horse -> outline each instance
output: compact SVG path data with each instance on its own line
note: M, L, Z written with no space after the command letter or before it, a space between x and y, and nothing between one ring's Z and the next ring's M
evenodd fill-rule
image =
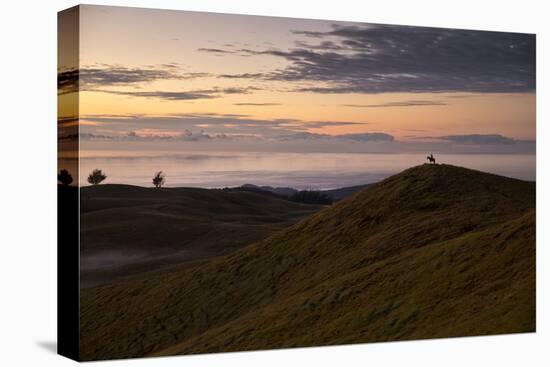
M433 155L434 154L430 154L430 155L425 158L431 163L434 164L436 164L436 161Z

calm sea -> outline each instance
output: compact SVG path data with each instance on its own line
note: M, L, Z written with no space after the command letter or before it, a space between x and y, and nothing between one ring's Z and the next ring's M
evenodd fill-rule
M184 153L145 154L123 157L117 156L107 151L93 151L87 157L81 158L81 184L86 185L87 173L96 168L102 169L108 177L104 183L120 183L152 187L151 180L155 172L161 170L166 174L166 187L187 186L213 188L238 186L248 183L259 185L282 186L304 189L329 189L375 182L415 165L426 163L425 154L299 153ZM452 164L511 177L534 181L536 176L536 162L535 155L501 154L442 154L436 156L437 162Z

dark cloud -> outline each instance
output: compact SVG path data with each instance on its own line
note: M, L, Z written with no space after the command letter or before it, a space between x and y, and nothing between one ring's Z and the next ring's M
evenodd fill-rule
M207 73L197 72L182 72L178 63L168 63L159 65L150 65L146 67L134 68L130 68L113 65L84 66L79 69L63 70L58 72L58 93L63 94L75 92L79 90L91 90L104 87L119 86L132 86L151 82L159 80L182 80L206 77L211 75Z
M106 116L88 115L81 118L85 121L99 123L102 135L105 131L105 125L110 129L112 134L118 136L129 131L138 131L152 127L163 132L175 132L181 134L188 130L193 131L201 130L210 135L220 136L224 134L228 136L254 137L264 139L277 139L281 136L290 135L301 132L306 132L310 129L331 126L365 125L367 124L347 121L305 121L294 119L253 119L246 115L206 113L191 113L166 116ZM96 133L97 127L93 126L83 126L84 132Z
M108 135L101 134L87 133L82 133L78 134L79 138L82 140L90 141L91 140L97 140L101 141L110 140L117 140L117 137Z
M81 120L98 123L98 125L81 125L81 134L91 134L83 137L88 140L109 140L144 141L151 140L174 141L222 141L290 142L325 142L338 143L344 151L347 145L376 146L385 145L385 147L404 151L430 149L438 151L529 152L534 152L534 141L519 140L496 134L468 134L437 136L410 137L410 142L397 141L393 135L383 131L334 135L312 132L311 129L333 126L368 125L367 124L347 121L308 121L293 119L255 119L245 115L208 113L192 113L166 116L82 116Z
M96 119L94 118L101 119L103 118L108 119L125 119L123 120L132 119L136 119L141 117L144 115L136 114L89 114L81 116L84 119Z
M231 87L233 88L216 88L192 91L122 91L98 89L90 89L90 91L95 91L105 93L135 97L154 98L172 101L207 99L218 98L225 94L247 94L257 89L253 87L241 88Z
M171 135L163 134L162 130L156 131L154 130L145 132L135 131L131 131L125 134L113 135L108 135L89 133L80 133L80 139L88 141L98 140L99 141L154 141L158 140L171 141L177 140L178 141L206 141L219 138L223 138L223 136L213 135L208 134L203 131L193 132L187 129L176 135Z
M407 101L403 101L391 102L380 104L344 104L343 106L347 107L366 108L373 108L394 107L405 107L428 106L443 106L448 104L440 101L418 100L409 100Z
M298 47L307 49L320 50L326 51L329 50L346 50L350 48L341 44L339 44L333 41L323 41L318 44L313 44L302 41L296 41L295 44Z
M237 87L231 87L229 88L217 89L213 89L218 91L218 93L229 94L246 94L252 91L255 91L260 89L261 88L253 87L247 87L243 88Z
M149 141L194 141L192 142L222 140L226 141L261 140L275 142L309 141L342 142L348 141L361 142L392 142L395 140L392 135L384 133L367 133L335 135L312 133L305 131L293 132L282 130L276 135L261 138L253 134L235 133L208 133L203 130L193 131L189 129L185 129L177 134L165 134L162 129L147 129L148 131L133 130L129 132L116 135L108 135L82 132L78 135L74 134L68 137L69 138L91 141L134 141L138 142Z
M232 105L241 106L279 106L282 104L278 103L235 103Z
M295 30L291 30L291 32L292 34L303 35L313 38L321 38L325 35L324 34L323 32L315 31L311 31ZM334 24L331 26L335 27L338 25Z
M429 136L417 136L412 138L419 140L436 140L452 142L457 144L472 145L502 145L525 144L534 144L535 140L523 140L511 138L510 137L498 134L461 134L459 135Z
M232 51L216 48L200 48L196 51L211 53L220 54L232 53ZM229 47L233 47L231 46L226 46Z
M149 141L153 140L176 141L191 141L195 142L202 141L223 140L227 141L246 140L260 140L276 142L279 141L298 141L302 140L313 141L344 141L367 142L394 142L394 136L384 133L371 133L332 135L306 132L282 133L266 138L261 138L253 134L217 133L207 133L203 130L193 132L186 128L184 131L176 135L168 135L161 133L163 131L142 133L135 131L119 136L110 136L87 133L81 133L80 138L84 140L106 140L129 141Z
M73 133L69 133L71 134L58 134L58 141L63 142L71 142L78 141L80 136L84 134Z
M71 93L78 92L79 73L78 69L70 69L68 70L63 70L58 72L58 94L61 95Z
M375 141L392 142L395 140L393 136L389 134L385 133L375 132L377 133L365 133L349 134L339 135L336 137L343 139L357 141L365 142L370 141Z
M202 125L210 125L213 129L217 128L230 126L231 129L278 128L288 129L292 131L299 131L311 128L320 128L328 126L366 125L368 123L363 123L347 121L307 121L295 119L251 119L248 115L238 114L196 113L190 113L188 114L180 114L165 116L136 116L122 115L118 116L114 115L86 115L81 117L82 120L101 123L107 123L112 126L134 124L137 126L152 126L172 129L178 126L186 128Z
M246 79L265 78L267 74L261 73L243 73L241 74L222 74L218 75L219 78L223 78L240 79Z
M446 98L453 99L463 99L476 97L476 95L472 94L459 94L457 95L450 95L446 96Z
M453 153L489 153L493 154L512 153L521 153L534 154L536 145L534 140L520 140L496 134L470 134L435 136L410 136L404 141L397 140L392 134L383 131L334 135L314 132L310 129L329 126L362 125L367 124L343 121L307 121L292 119L255 119L245 115L191 113L165 116L93 115L80 116L81 121L97 123L80 125L81 139L96 142L106 141L143 142L151 141L168 142L212 142L217 144L210 146L222 150L227 149L240 151L244 149L275 151L359 152L396 153L416 152ZM410 131L420 132L411 128ZM72 133L69 129L66 135Z
M206 133L202 130L195 132L186 129L178 135L166 135L161 132L156 133L156 132L141 133L139 132L133 131L129 133L124 138L131 140L167 140L190 141L208 141L213 139L218 138L218 136L214 136Z
M164 63L166 64L161 64L162 67L172 69L176 69L180 67L180 64L178 63Z
M156 68L130 68L118 66L105 66L103 67L84 67L80 69L80 81L83 86L104 86L125 85L151 82L156 80L169 79L178 79L183 76L178 73L171 70Z
M79 120L78 116L66 116L64 117L60 117L57 119L59 128L60 127L64 127L72 125L77 123Z
M143 91L124 91L102 90L92 90L95 91L112 94L134 97L155 98L173 101L178 100L188 100L205 99L216 98L217 96L212 93L208 91L185 91L181 92L159 91L141 92Z
M345 126L358 125L358 124L362 125L366 125L369 123L361 123L346 121L313 121L309 122L306 122L304 126L308 128L320 128L330 126Z
M529 141L517 140L512 138L497 134L467 134L463 135L449 135L445 136L425 137L421 137L417 139L426 139L443 140L452 142L460 144L485 145L485 144L492 145L505 145L514 144L520 142L524 143Z
M396 139L392 135L385 133L378 132L334 135L315 133L305 132L299 132L277 136L277 140L289 141L290 140L315 140L338 141L372 142L392 142Z
M243 49L236 51L225 51L243 55L267 55L283 58L291 64L286 68L263 74L264 79L284 81L311 82L310 86L300 87L297 91L321 93L448 92L496 93L505 92L535 92L535 35L528 34L385 25L346 26L334 25L332 30L325 32L293 31L293 34L320 41L315 43L298 40L295 48L287 50L257 50ZM245 73L231 77L248 77Z
M205 118L203 117L212 118L231 118L229 119L236 118L241 118L250 117L250 115L246 114L221 113L197 113L199 114L191 113L179 113L181 114L176 114L170 115L175 118L179 117L186 118Z

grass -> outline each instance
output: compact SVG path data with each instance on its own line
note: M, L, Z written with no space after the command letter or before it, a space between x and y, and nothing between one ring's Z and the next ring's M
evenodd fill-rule
M161 273L148 278L114 285L83 290L81 296L81 353L84 360L261 349L521 332L535 331L535 184L447 165L423 165L404 171L314 214L285 229L229 255L193 268Z

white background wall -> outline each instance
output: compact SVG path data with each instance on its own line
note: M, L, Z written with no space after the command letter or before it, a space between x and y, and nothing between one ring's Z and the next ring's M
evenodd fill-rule
M74 362L55 355L56 325L56 26L56 11L78 4L74 1L52 0L40 1L7 0L0 2L0 63L0 151L0 366L32 366L69 365ZM549 193L548 142L550 43L549 21L544 1L418 0L387 1L351 0L322 1L274 0L154 0L114 1L90 1L94 4L115 5L341 20L537 33L537 98L538 187L537 204L538 233L537 240L537 334L479 337L413 342L384 343L338 347L300 349L266 352L240 353L109 362L112 366L301 366L417 365L422 366L535 366L550 365L550 326L549 277L550 273L548 215Z

